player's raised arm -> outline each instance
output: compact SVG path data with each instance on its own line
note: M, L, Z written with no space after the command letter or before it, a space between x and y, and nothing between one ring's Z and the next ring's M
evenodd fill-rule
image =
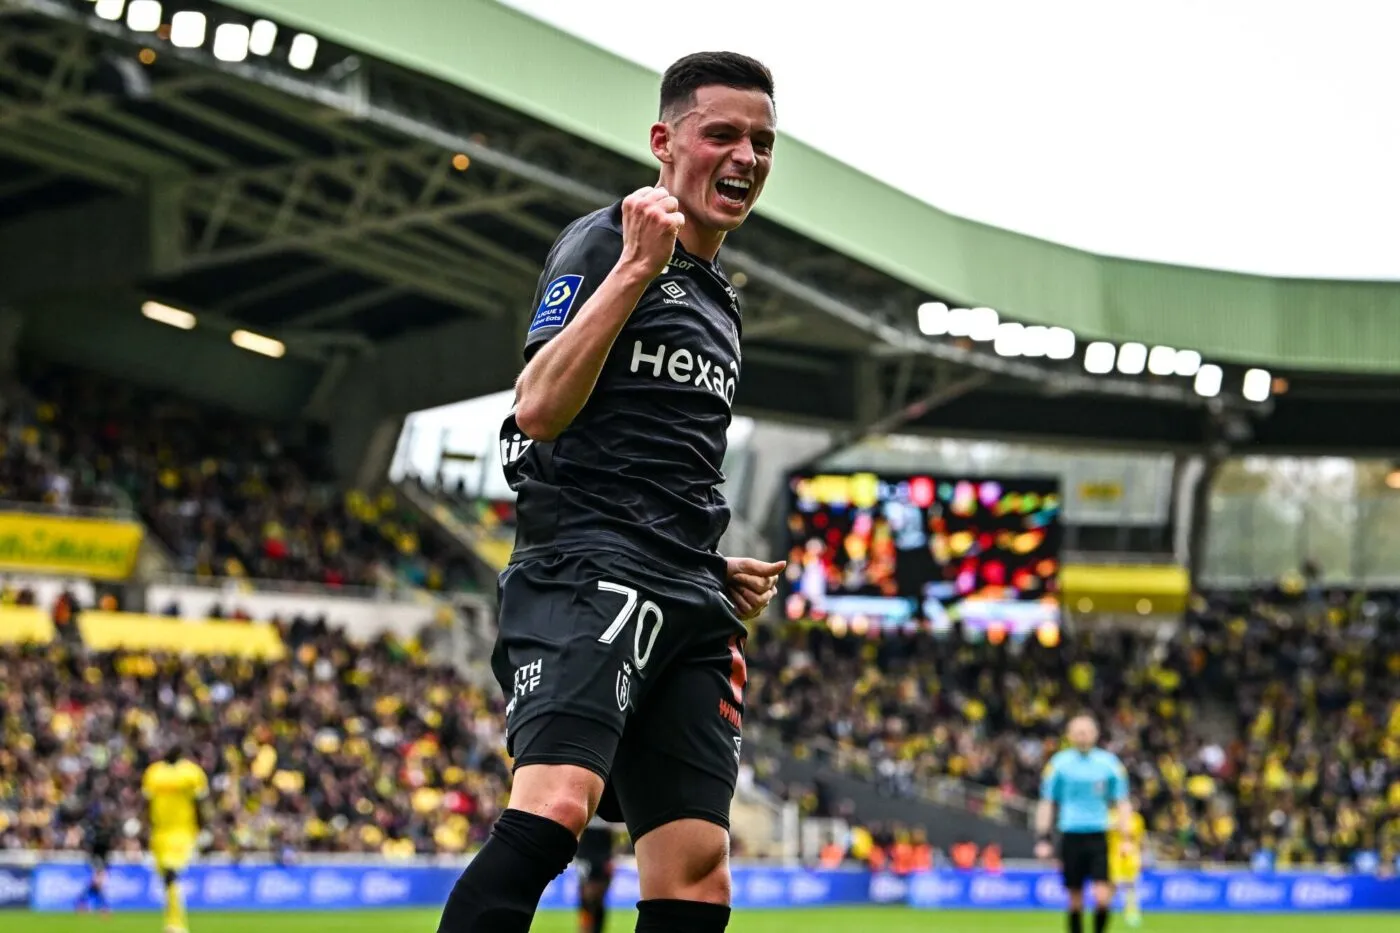
M620 257L565 328L563 320L551 325L560 331L531 357L517 383L515 417L520 430L535 441L549 441L558 437L584 407L595 386L615 340L649 284L664 270L673 253L678 233L684 222L677 200L663 187L639 189L622 202L623 243ZM537 318L548 309L549 295L545 295ZM572 288L582 285L580 276L565 276L574 280ZM568 316L566 304L561 316Z

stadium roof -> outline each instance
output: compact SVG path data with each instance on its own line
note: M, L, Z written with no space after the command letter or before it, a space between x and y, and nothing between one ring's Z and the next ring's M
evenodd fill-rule
M647 163L534 116L541 104L499 100L368 56L373 35L354 47L323 31L312 68L292 65L287 46L320 0L290 5L273 53L220 58L208 41L187 48L100 17L86 0L0 0L0 257L0 304L22 312L25 348L269 414L306 414L374 420L507 388L518 371L520 341L540 262L565 221L655 177ZM1006 358L971 340L922 336L912 310L933 295L761 215L737 233L725 259L745 297L745 375L736 404L744 414L804 420L862 431L906 429L1005 437L1090 438L1194 450L1216 437L1255 448L1400 450L1400 426L1384 415L1392 381L1375 377L1325 377L1287 372L1293 390L1261 407L1242 404L1238 387L1207 400L1177 376L1085 374L1081 357L1061 361ZM565 78L592 64L593 51L490 2L395 4L393 22L429 8L452 18L438 25L463 37L461 55L520 70L493 47L509 40L517 51L540 37L491 30L495 19L545 30L538 66ZM137 311L147 298L195 313L199 326L190 332L150 324ZM275 337L286 349L276 362L229 347L230 334L240 328ZM602 93L654 95L654 78L622 65L632 85L612 84L606 55ZM183 0L171 9L205 11L214 25L249 24L253 17L201 0ZM329 12L364 8L330 3Z
M796 141L784 142L781 167L767 187L760 211L787 227L918 288L952 301L990 306L1017 320L1067 326L1082 335L1195 348L1210 357L1286 367L1362 371L1400 371L1400 283L1280 279L1102 257L953 217L874 180ZM418 0L396 3L390 16L378 5L327 0L230 0L232 5L316 30L346 45L471 90L641 162L650 158L639 127L654 119L655 74L491 0Z

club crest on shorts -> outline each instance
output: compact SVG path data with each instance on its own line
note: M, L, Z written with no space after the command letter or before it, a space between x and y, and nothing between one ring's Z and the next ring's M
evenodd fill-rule
M626 670L618 670L615 689L615 695L619 710L624 712L628 709L630 698L631 677Z
M578 295L583 279L583 275L573 274L566 274L557 277L544 289L543 296L529 327L529 334L542 329L563 326Z

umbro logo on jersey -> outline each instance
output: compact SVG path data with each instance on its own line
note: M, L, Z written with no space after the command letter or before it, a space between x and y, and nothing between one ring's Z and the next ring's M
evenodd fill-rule
M673 281L668 281L662 283L659 287L662 292L672 299L677 300L683 299L686 295L685 291L680 285Z

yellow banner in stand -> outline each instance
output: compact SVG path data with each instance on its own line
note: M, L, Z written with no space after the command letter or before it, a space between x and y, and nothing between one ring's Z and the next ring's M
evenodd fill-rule
M143 527L136 522L79 517L65 517L27 513L0 512L0 570L80 575L105 580L124 580L132 572L143 537Z

